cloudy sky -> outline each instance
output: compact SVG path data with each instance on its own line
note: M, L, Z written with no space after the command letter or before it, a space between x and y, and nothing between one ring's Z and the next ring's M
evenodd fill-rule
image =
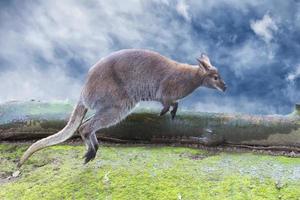
M76 101L88 70L97 60L113 51L125 48L143 48L155 50L175 60L187 63L196 64L195 58L204 52L208 54L212 62L219 70L228 86L228 91L224 93L204 88L200 88L181 102L181 108L203 111L220 112L234 112L271 114L276 113L285 114L291 112L295 103L300 101L300 0L285 1L281 0L190 0L128 0L124 1L110 0L43 0L7 1L1 0L0 5L0 101L37 99L42 100L63 100Z

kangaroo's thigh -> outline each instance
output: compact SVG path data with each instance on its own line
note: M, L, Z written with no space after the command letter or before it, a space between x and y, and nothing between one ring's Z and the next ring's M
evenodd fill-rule
M79 129L80 134L84 137L87 137L89 133L94 132L95 132L100 129L105 128L106 128L115 124L122 120L127 115L130 110L126 109L124 105L124 109L122 106L112 106L112 107L104 109L98 110L93 117L81 125Z

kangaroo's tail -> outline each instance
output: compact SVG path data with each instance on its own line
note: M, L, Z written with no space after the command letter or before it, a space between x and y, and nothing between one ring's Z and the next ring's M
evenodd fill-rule
M30 146L23 155L20 160L18 164L18 167L22 166L23 164L33 153L49 146L55 145L63 142L70 138L77 130L81 124L84 117L87 111L87 108L83 105L81 101L79 101L79 102L75 107L67 124L63 129L55 134L39 140Z

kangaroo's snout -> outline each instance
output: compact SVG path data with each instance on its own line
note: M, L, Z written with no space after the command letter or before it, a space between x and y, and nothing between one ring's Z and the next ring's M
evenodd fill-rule
M222 92L225 92L227 88L226 84L222 81L219 82L212 87L213 88L218 90Z
M225 92L227 88L226 84L224 84L224 86L222 88L223 92Z
M223 92L225 92L227 88L227 86L223 81L221 88Z

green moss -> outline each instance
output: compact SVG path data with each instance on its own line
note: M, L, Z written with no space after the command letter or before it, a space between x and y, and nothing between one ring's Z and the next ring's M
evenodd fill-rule
M156 199L257 199L300 199L300 158L289 158L277 156L256 155L248 153L238 154L225 153L217 154L196 149L172 147L154 147L148 146L144 147L108 146L101 146L97 159L84 166L82 156L86 149L82 146L60 145L37 152L22 168L20 177L7 183L0 183L0 199ZM15 164L27 146L25 145L0 144L0 156L1 160L0 167L3 179L15 170Z

